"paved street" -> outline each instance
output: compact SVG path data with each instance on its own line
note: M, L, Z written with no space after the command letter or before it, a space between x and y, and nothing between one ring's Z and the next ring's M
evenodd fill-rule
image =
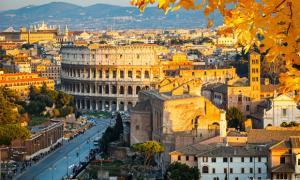
M94 126L83 134L80 135L73 139L68 142L64 140L64 145L56 151L50 154L46 157L37 163L30 167L20 176L16 179L23 180L60 180L63 176L67 175L67 171L70 174L71 169L67 169L72 167L69 166L76 165L81 161L85 160L89 153L89 150L94 147L93 141L95 138L101 136L105 130L110 124L110 120L95 120L96 126Z

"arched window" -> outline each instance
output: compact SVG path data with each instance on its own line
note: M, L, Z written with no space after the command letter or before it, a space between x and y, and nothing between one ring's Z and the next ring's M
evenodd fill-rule
M209 173L209 171L208 166L203 166L202 169L202 173Z
M112 94L116 94L117 93L117 89L115 85L113 85L112 88Z
M133 92L131 91L133 91L131 86L128 86L128 94L131 95L132 95Z
M124 86L120 86L120 94L124 94Z
M128 102L127 110L131 111L130 110L132 109L133 105L133 103L132 102Z
M109 94L109 85L106 85L105 88L105 93L108 94Z
M136 88L136 94L138 94L141 89L140 85L139 87L138 85Z
M146 70L144 76L144 78L148 78L146 79L150 78L149 71Z
M136 78L139 79L141 78L141 72L142 71L138 70L136 72Z

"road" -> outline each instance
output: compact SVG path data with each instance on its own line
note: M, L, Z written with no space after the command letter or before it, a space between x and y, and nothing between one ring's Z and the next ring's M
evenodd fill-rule
M53 152L37 163L30 167L22 174L16 179L21 180L61 180L64 175L70 174L70 169L73 164L76 165L81 161L85 160L89 153L89 150L94 147L93 142L94 138L99 136L101 137L106 128L110 125L110 120L108 119L95 120L95 125L84 133L69 141L70 142L64 141L64 145L57 150Z

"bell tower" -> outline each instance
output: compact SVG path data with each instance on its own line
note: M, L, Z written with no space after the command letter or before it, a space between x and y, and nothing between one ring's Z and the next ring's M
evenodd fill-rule
M249 63L249 77L251 92L251 97L253 101L258 101L260 100L261 84L261 79L260 81L261 73L261 69L260 64L261 66L260 59L260 54L259 54L255 52L251 52L250 54Z

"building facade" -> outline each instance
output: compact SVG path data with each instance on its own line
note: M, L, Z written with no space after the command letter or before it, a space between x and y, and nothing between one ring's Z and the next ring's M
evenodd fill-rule
M24 97L28 97L27 96L29 92L30 86L38 87L38 88L42 86L44 84L46 84L47 88L54 90L54 81L47 78L44 78L38 77L38 74L30 73L15 73L13 74L0 74L0 87L6 87L17 92L20 96Z
M139 91L143 89L148 89L155 88L163 76L163 72L156 54L155 46L145 45L119 46L111 46L92 45L88 46L80 46L64 47L61 49L62 57L62 63L61 76L62 88L66 93L74 95L77 108L89 111L125 111L131 109L136 103Z

